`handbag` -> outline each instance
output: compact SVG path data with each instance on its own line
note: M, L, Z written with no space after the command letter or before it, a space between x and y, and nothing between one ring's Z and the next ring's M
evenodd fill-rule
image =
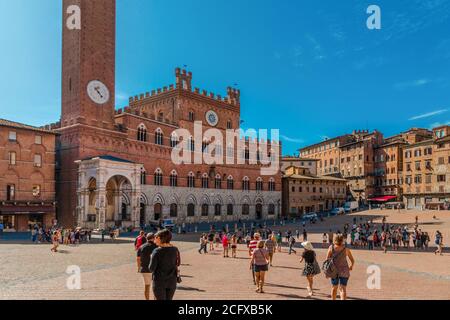
M334 262L334 260L346 250L345 248L340 252L336 254L334 254L334 247L332 247L332 251L333 253L332 257L324 261L322 268L323 271L327 279L328 278L334 279L339 276L337 268Z

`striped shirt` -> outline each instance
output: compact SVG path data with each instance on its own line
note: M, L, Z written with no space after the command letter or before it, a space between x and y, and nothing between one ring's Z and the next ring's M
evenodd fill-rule
M249 244L249 249L251 254L253 254L254 251L257 247L259 240L251 240Z

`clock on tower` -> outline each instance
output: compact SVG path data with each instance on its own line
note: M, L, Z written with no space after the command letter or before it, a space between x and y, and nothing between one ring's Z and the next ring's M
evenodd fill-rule
M115 27L116 5L115 0L63 0L63 37L62 80L62 105L61 126L66 127L79 123L97 127L109 129L113 128L115 81ZM79 14L80 22L78 27L70 27L74 12Z

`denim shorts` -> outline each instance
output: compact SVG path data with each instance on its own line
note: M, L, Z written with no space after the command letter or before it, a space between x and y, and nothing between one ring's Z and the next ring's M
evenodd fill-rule
M349 279L349 278L342 277L338 277L334 279L331 279L331 282L333 286L338 286L340 284L342 286L347 286Z

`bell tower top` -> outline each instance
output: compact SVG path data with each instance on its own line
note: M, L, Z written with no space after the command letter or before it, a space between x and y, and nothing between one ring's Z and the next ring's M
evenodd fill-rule
M115 47L116 25L116 0L63 0L62 83L62 103L61 126L65 127L76 124L83 124L103 128L112 129L114 122L115 94Z

